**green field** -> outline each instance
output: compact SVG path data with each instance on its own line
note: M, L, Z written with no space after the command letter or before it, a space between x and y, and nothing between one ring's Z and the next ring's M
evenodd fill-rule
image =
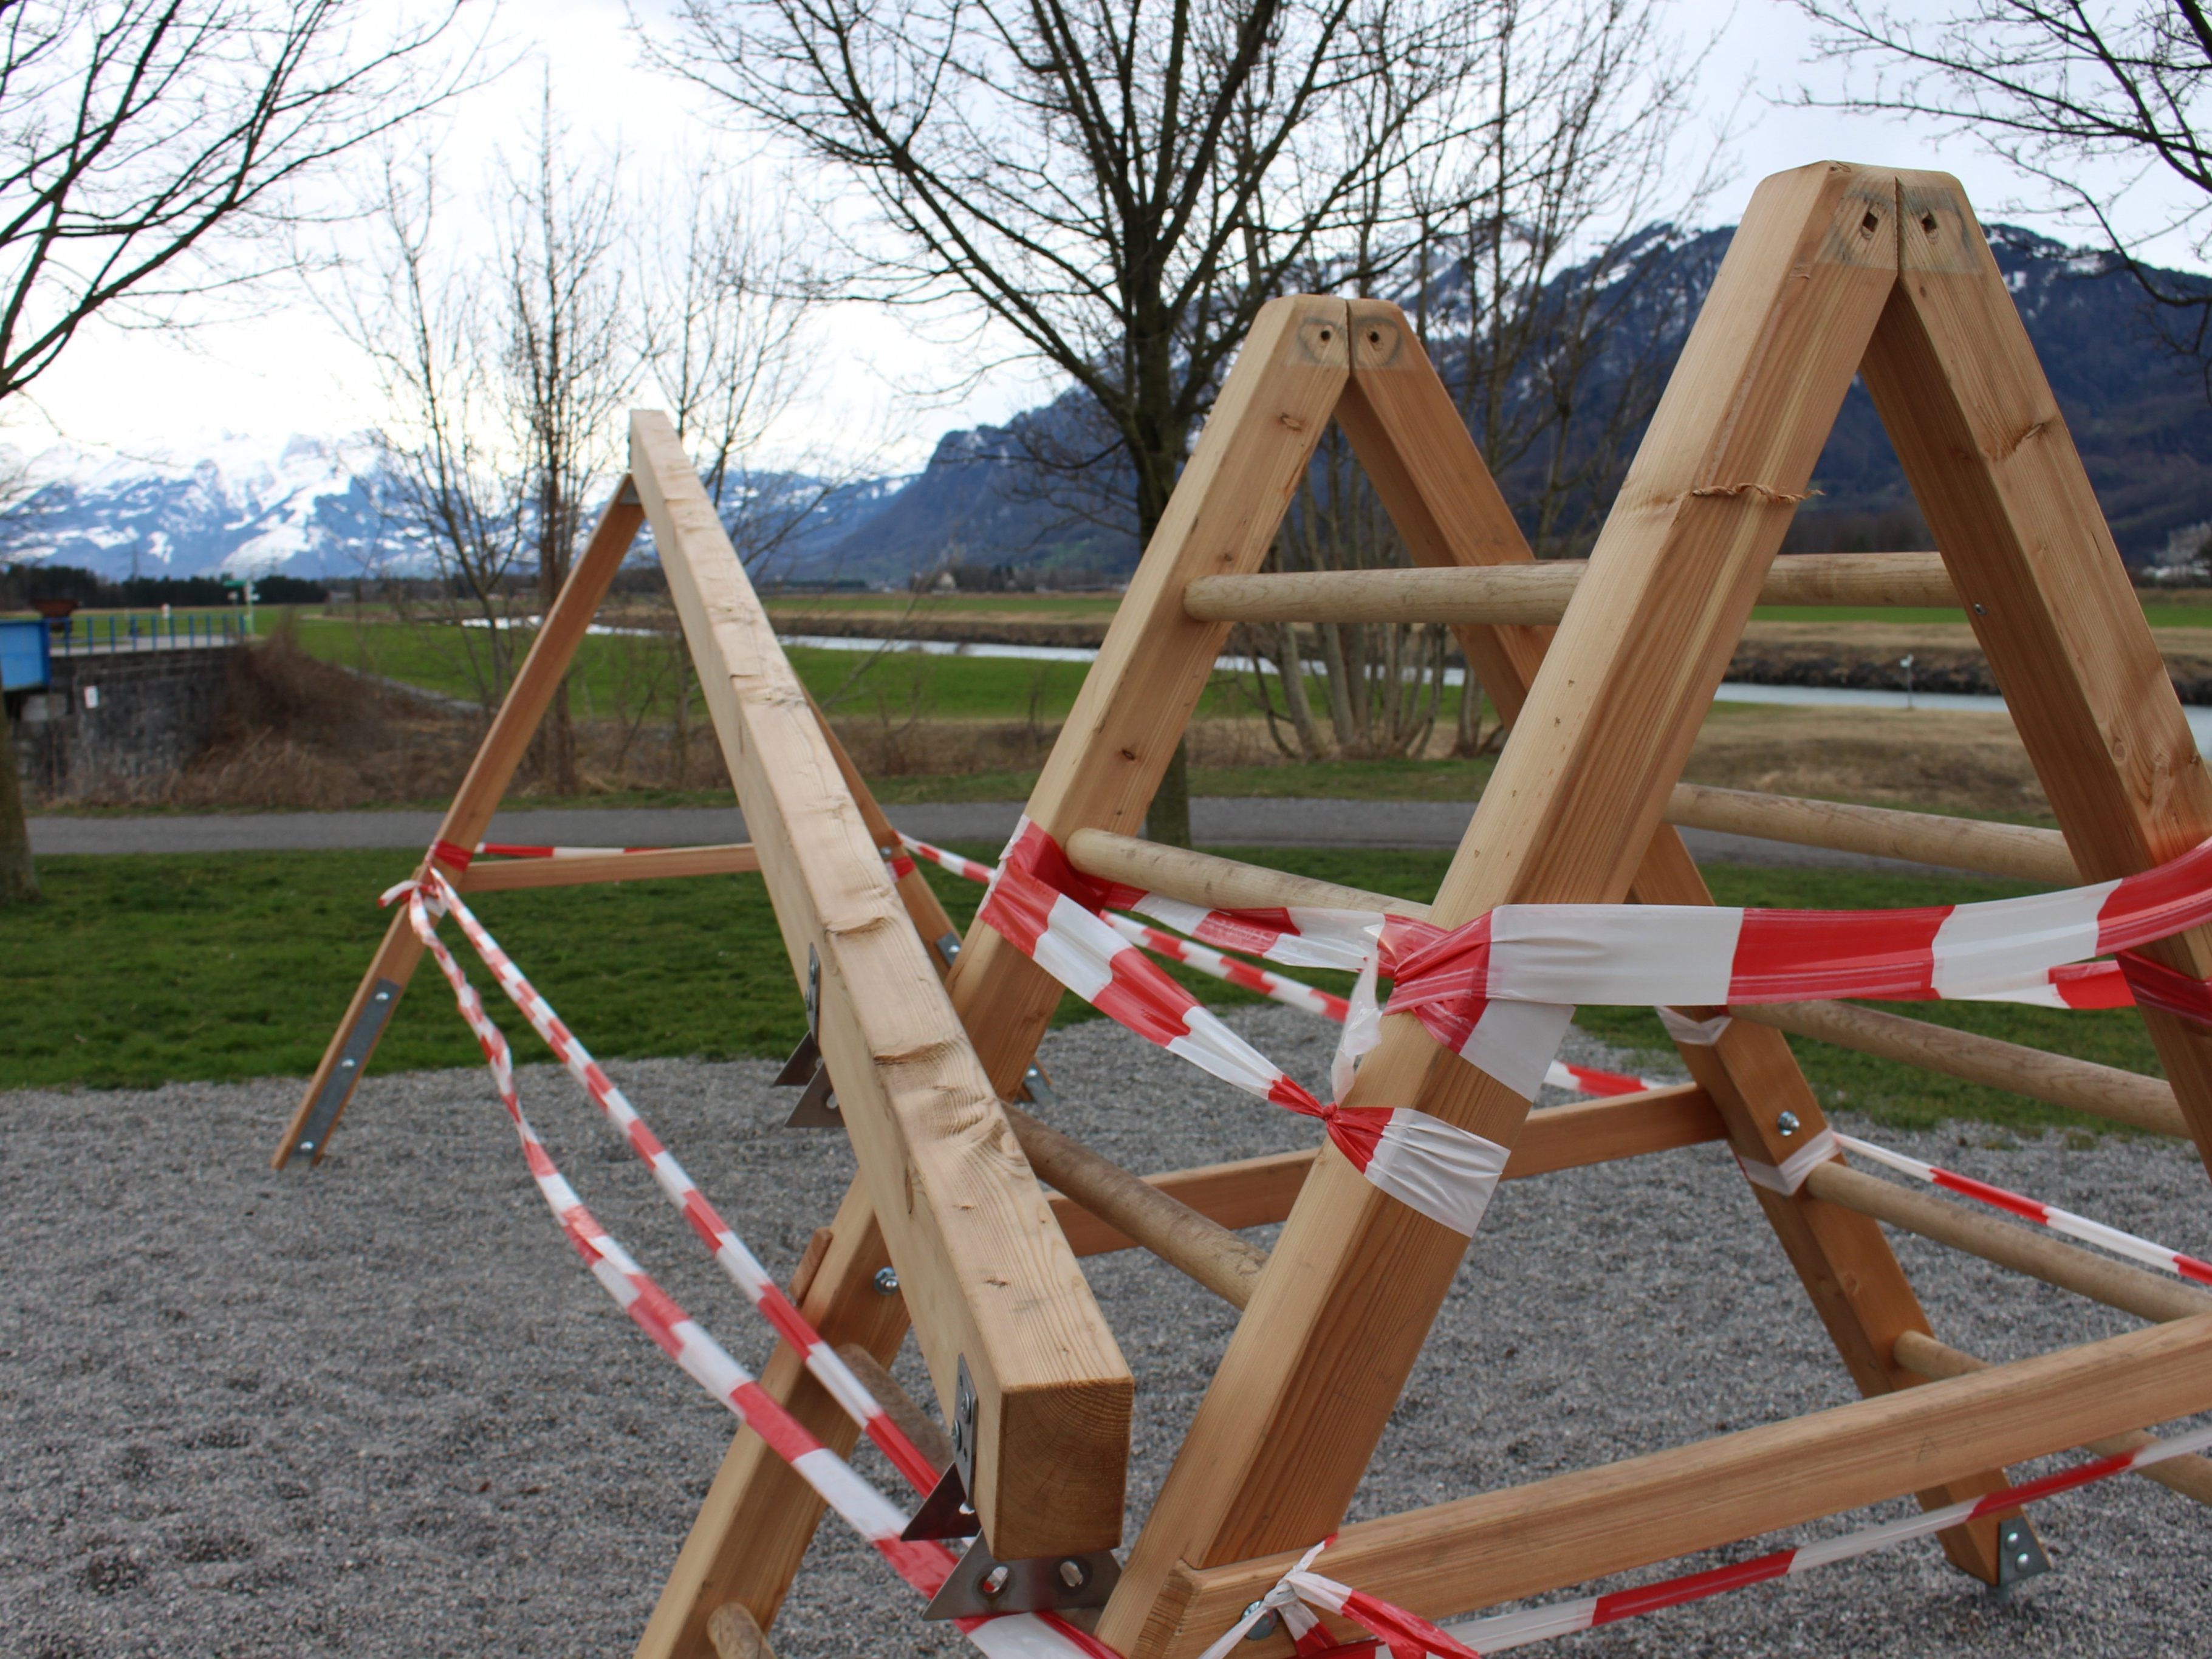
M0 1087L147 1087L166 1080L219 1080L310 1073L386 922L374 895L408 872L411 855L397 852L46 858L40 866L49 902L0 914ZM803 1014L757 878L738 877L484 896L478 912L568 1021L600 1056L781 1057L803 1030ZM1809 1042L1792 1039L1823 1098L1894 1124L1921 1125L1956 1115L2021 1128L2102 1127L2078 1115ZM1709 872L1720 902L1822 908L1908 905L2005 896L2025 890L2014 883L1845 872L1719 868ZM1963 1003L1909 1005L1905 1013L2149 1073L2158 1064L2132 1012L2075 1012ZM377 1053L376 1070L471 1066L479 1058L443 987L426 968ZM1443 853L1272 850L1250 856L1303 874L1427 899L1448 862ZM1672 1066L1674 1057L1648 1010L1583 1009L1577 1021L1594 1034ZM546 1056L481 972L475 976L524 1060ZM981 890L932 869L929 873L958 921L968 921ZM1183 973L1184 981L1216 1004L1251 1001L1248 994ZM1063 1020L1091 1017L1069 998ZM1343 976L1311 975L1341 989Z

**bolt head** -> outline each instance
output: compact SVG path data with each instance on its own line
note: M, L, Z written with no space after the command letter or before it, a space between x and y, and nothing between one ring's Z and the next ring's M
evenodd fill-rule
M1784 1109L1777 1117L1776 1127L1778 1133L1784 1138L1794 1136L1802 1127L1801 1121L1794 1112Z
M1005 1591L1012 1577L1011 1569L1004 1564L995 1565L984 1574L979 1582L978 1589L986 1598L995 1598Z
M887 1295L897 1292L901 1285L896 1268L887 1266L878 1269L873 1276L872 1282L876 1290L880 1293Z
M1266 1608L1246 1632L1244 1640L1255 1642L1267 1639L1275 1634L1279 1623L1279 1615L1274 1608ZM1262 1607L1263 1603L1255 1601L1244 1610L1248 1615Z
M1063 1585L1071 1590L1080 1589L1088 1580L1090 1571L1084 1562L1075 1558L1065 1558L1058 1564L1056 1572Z

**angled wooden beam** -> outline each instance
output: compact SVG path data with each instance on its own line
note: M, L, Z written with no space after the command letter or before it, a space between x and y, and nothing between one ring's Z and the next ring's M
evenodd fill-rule
M437 831L435 842L473 850L482 837L644 517L627 478L608 503L585 550L546 616ZM412 974L423 950L401 906L388 929L272 1155L271 1167L282 1170L297 1150L319 1162Z
M1269 301L1255 321L1030 797L1027 814L1062 842L1079 828L1138 831L1161 776L1213 672L1229 624L1194 621L1182 612L1182 589L1194 575L1255 570L1264 558L1349 375L1344 301L1300 295ZM1001 1093L1011 1096L1019 1085L1062 994L1058 982L980 922L970 928L951 981L954 1004L969 1020L986 1066Z
M1509 741L1431 910L1448 928L1505 902L1621 901L1660 828L1660 816L1895 278L1894 191L1889 178L1815 167L1765 180L1753 200ZM1100 1639L1134 1659L1163 1652L1172 1633L1154 1615L1171 1575L1309 1546L1338 1528L1468 1241L1382 1194L1333 1148L1320 1154L1275 1251L1305 1271L1263 1275L1099 1627ZM1529 1110L1524 1095L1437 1045L1412 1018L1392 1017L1352 1087L1350 1105L1414 1107L1510 1148ZM1419 345L1382 307L1362 307L1352 317L1355 366L1346 421L1369 472L1421 562L1462 561L1450 501L1406 488L1412 522L1398 514L1400 489L1469 454L1455 416L1423 434L1441 455L1377 454L1358 441L1370 362L1379 379L1419 357ZM1468 514L1512 555L1519 533L1498 501ZM1434 380L1424 360L1409 378Z
M2212 783L2050 386L1974 215L1956 180L1941 173L1906 173L1898 182L1902 276L1867 355L1863 377L1938 544L2075 863L2087 880L2114 879L2177 856L2212 835ZM2142 1017L2203 1158L2212 1170L2212 1028L2148 1008ZM2212 980L2212 929L2200 929L2145 947L2142 954L2194 981Z
M722 845L659 848L626 853L592 854L551 859L527 858L474 863L453 882L465 893L520 890L757 871L758 860L749 842Z
M659 413L639 412L632 417L632 470L798 979L819 963L819 1044L948 1422L963 1363L979 1402L974 1499L987 1536L1001 1558L1081 1553L1119 1542L1133 1380L1064 1239L1042 1223L1049 1211L945 988L892 890L888 872L830 746L669 422Z

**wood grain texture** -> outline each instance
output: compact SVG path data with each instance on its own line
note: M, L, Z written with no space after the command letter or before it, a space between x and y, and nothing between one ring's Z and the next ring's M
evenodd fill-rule
M636 1650L639 1659L715 1659L708 1625L715 1610L733 1601L745 1606L763 1629L770 1628L825 1510L821 1499L747 1427L738 1431L686 1538ZM890 1262L864 1184L851 1186L803 1287L794 1276L793 1298L816 1330L835 1346L856 1343L884 1363L894 1357L908 1324L903 1297L877 1291L873 1275ZM760 1375L761 1385L823 1443L843 1456L859 1438L858 1426L808 1372L798 1351L780 1341Z
M796 975L804 982L811 949L820 961L820 1043L941 1405L948 1413L963 1358L979 1396L976 1509L994 1550L1006 1558L1079 1553L1119 1542L1133 1380L1048 1206L930 959L892 890L888 872L814 714L665 416L641 411L632 417L632 468Z
M2196 1411L2212 1406L2212 1316L2203 1316L1890 1394L1694 1444L1342 1528L1328 1557L1329 1575L1434 1620L1765 1534L1770 1531ZM1180 1570L1164 1589L1159 1652L1168 1659L1195 1656L1297 1559L1288 1552L1212 1570Z
M2086 878L2103 881L2142 870L2183 853L2212 835L2212 784L2059 410L1979 226L1955 179L1913 172L1899 179L1901 278L1867 355L1863 376L1946 562L2075 860ZM2204 1161L2212 1169L2212 1030L2151 1011L2144 1020ZM2212 978L2212 930L2201 929L2146 947L2144 954L2195 979Z
M755 872L760 866L750 842L545 859L519 859L473 864L454 884L464 893L491 892Z
M1192 576L1255 570L1266 555L1349 374L1344 301L1302 295L1270 301L1255 321L1030 797L1027 814L1062 842L1082 827L1136 831L1212 672L1228 625L1195 622L1182 613L1181 590ZM954 1003L975 1031L979 1054L1002 1096L1015 1093L1062 993L1059 983L979 921L970 928L951 981Z
M2189 1133L2168 1085L2161 1079L1847 1002L1815 1002L1746 1006L1732 1011L1739 1018L2094 1115L2149 1131L2185 1139Z
M1505 902L1621 901L1660 826L1660 814L1856 368L1857 354L1894 282L1893 186L1852 169L1818 166L1766 180L1753 198L1528 698L1431 911L1448 927ZM1099 1627L1102 1640L1134 1658L1163 1651L1162 1596L1170 1574L1310 1545L1337 1527L1465 1249L1466 1240L1388 1198L1332 1150L1320 1154L1275 1251L1303 1271L1267 1273L1233 1339ZM1435 430L1436 455L1408 459L1402 444L1371 450L1346 399L1341 417L1419 562L1505 562L1520 540L1505 510L1454 417ZM1392 1017L1352 1086L1348 1104L1413 1106L1510 1147L1519 1135L1528 1103L1435 1043L1413 1018ZM1389 380L1437 386L1410 333L1370 303L1354 313L1353 389L1368 405L1389 398ZM1504 544L1495 556L1462 558L1455 536L1470 532ZM1442 490L1454 478L1463 498L1464 523ZM1486 650L1512 670L1516 645Z
M447 811L434 840L471 849L480 842L511 780L644 517L631 489L618 487L550 610ZM271 1156L271 1168L282 1169L290 1158L317 1098L338 1061L379 979L390 979L404 992L423 949L403 912L396 915ZM368 1061L365 1053L313 1158L319 1163ZM429 863L427 849L417 874Z
M1899 1340L1897 1362L1926 1378L1939 1380L1988 1370L1990 1363L1929 1337L1911 1333ZM2142 1468L2140 1475L2205 1505L2212 1507L2212 1461L2200 1455L2184 1455ZM2124 1455L2153 1443L2154 1436L2133 1431L2088 1441L2079 1449L2094 1456Z
M2061 832L2024 826L1684 783L1677 785L1669 798L1666 817L1673 824L1925 863L2061 886L2075 885L2081 880Z
M1547 560L1540 562L1277 573L1194 578L1184 592L1184 609L1193 619L1228 623L1556 624L1588 569L1585 561ZM1958 602L1940 555L1932 552L1787 556L1773 562L1758 600L1764 605L1948 606Z

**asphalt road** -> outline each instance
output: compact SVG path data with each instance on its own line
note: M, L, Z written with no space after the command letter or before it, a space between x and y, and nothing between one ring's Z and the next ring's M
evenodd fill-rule
M386 811L125 817L39 817L29 820L33 849L39 855L425 848L437 831L439 815L427 811ZM1194 837L1203 845L1263 847L1449 848L1457 846L1472 813L1472 803L1288 799L1200 799L1193 802ZM507 811L495 816L487 840L519 843L621 847L708 844L745 840L744 820L736 808L575 808ZM1682 833L1699 862L1916 872L1926 866L1692 829ZM906 832L932 842L1001 842L1012 832L1022 803L911 804L892 809L892 819Z

